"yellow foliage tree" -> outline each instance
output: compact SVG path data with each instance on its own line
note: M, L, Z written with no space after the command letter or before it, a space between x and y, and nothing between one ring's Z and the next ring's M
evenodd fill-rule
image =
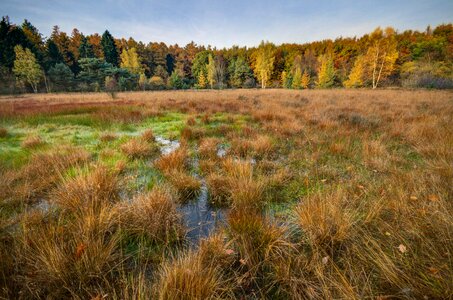
M200 72L199 74L198 81L198 88L205 89L207 86L207 80L205 75L204 72Z
M396 61L398 57L396 34L395 30L390 27L386 28L384 31L379 27L369 36L369 41L370 45L365 56L365 75L368 80L371 80L373 89L377 88L380 81L388 77L394 70Z
M301 71L299 67L297 67L294 72L292 83L292 88L295 89L300 89L301 87L302 74Z
M259 81L261 81L261 86L264 90L267 84L270 79L272 72L274 68L275 55L274 54L275 50L275 46L271 43L262 41L260 45L253 55L254 57L254 64L253 66L254 72Z
M209 54L208 59L208 64L206 65L207 71L207 81L212 89L214 87L215 81L216 70L215 63L214 59L211 54Z
M347 80L343 82L344 86L348 88L355 88L363 86L363 82L364 70L365 59L364 56L358 56L354 63L354 64L353 68L352 68Z
M317 87L322 88L329 88L333 86L334 85L335 75L335 71L333 62L332 55L326 55L323 55L319 58L320 66L318 70L318 74Z
M309 74L308 74L306 70L305 70L302 76L301 81L301 87L304 89L308 89L310 84L311 79Z
M132 73L137 74L143 73L143 68L141 64L140 59L137 53L135 48L130 48L129 50L125 49L122 52L120 57L121 59L121 67L127 69Z

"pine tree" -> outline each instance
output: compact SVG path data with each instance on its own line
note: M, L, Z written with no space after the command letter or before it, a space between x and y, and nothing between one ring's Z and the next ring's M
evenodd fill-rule
M80 45L78 50L79 54L79 59L82 58L94 58L95 56L94 57L93 47L89 41L88 38L82 35Z
M66 64L62 63L57 63L55 66L51 67L48 73L52 84L55 89L51 90L62 91L66 90L71 87L72 84L74 79L74 75L70 69Z
M332 58L331 55L322 55L319 60L321 65L318 71L318 76L317 87L322 88L329 88L333 86L334 84L335 75L335 71Z
M354 63L353 68L352 68L347 80L343 83L345 87L350 88L354 88L361 87L363 84L364 69L364 65L365 61L363 56L358 56Z
M46 69L47 70L59 63L64 63L64 59L58 47L53 40L49 39L47 42L47 46L45 63L44 65Z
M305 70L302 76L301 82L301 86L303 89L307 89L309 88L311 79L309 74L308 74L307 70Z
M43 72L34 55L28 48L24 49L22 46L18 45L14 48L16 58L14 64L13 71L19 83L29 83L35 93L37 93L37 88L39 83L43 77Z
M104 56L105 61L112 64L114 66L118 66L119 57L117 48L113 37L107 29L102 36L101 42L101 46Z

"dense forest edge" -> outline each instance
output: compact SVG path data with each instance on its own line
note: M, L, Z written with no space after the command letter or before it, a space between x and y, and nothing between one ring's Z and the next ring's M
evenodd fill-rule
M442 24L433 29L429 26L422 32L411 30L399 32L392 28L376 28L373 32L360 37L345 37L302 44L283 44L278 46L264 41L257 47L235 47L219 49L209 46L205 47L192 42L183 47L155 42L144 43L133 39L115 38L107 30L101 35L97 33L85 35L75 27L70 35L55 26L49 38L45 37L27 19L20 25L12 23L7 15L0 21L0 93L7 94L38 92L88 92L105 91L113 93L117 91L181 89L268 88L306 89L317 88L357 88L364 87L371 88L388 87L453 89L453 24Z

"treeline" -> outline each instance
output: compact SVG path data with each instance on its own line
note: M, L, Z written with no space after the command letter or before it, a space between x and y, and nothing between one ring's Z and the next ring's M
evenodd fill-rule
M152 42L146 44L132 39L115 39L107 30L101 35L97 34L85 35L75 28L69 36L55 25L49 38L45 38L27 19L20 25L12 24L8 17L3 17L0 23L0 93L80 91L112 91L180 89L279 87L297 89L344 87L348 88L393 86L435 88L453 88L453 24L439 25L434 29L429 27L423 32L409 30L399 33L392 28L378 29L359 38L341 38L302 44L283 44L279 46L266 42L251 48L234 46L230 48L219 49L197 45L193 42L183 46Z

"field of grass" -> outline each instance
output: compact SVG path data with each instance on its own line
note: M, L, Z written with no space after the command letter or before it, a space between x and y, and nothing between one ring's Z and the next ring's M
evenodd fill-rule
M0 298L19 299L150 299L447 299L453 295L453 93L436 91L371 90L231 90L120 93L113 99L107 94L59 94L0 97Z

